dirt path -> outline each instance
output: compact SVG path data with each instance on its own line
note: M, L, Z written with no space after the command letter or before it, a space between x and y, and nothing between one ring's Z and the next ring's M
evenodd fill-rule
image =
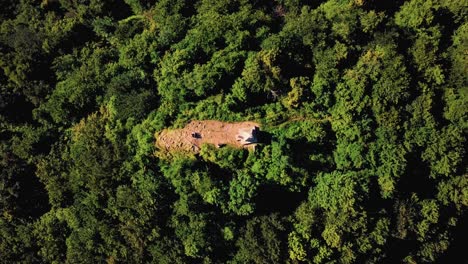
M240 130L250 129L256 126L259 127L259 124L254 122L246 122L228 123L212 120L206 120L204 121L192 121L185 126L184 128L171 130L167 129L156 135L156 145L159 149L169 151L176 150L189 151L198 153L203 143L213 144L216 146L225 144L240 148L245 147L245 146L235 139Z

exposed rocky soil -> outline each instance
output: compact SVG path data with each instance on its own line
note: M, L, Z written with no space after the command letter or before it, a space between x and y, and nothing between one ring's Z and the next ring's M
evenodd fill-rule
M181 129L168 129L164 130L158 134L156 134L156 145L159 149L168 151L179 150L184 151L199 152L202 144L205 143L213 144L216 146L230 145L238 148L247 147L236 140L236 136L239 132L239 130L252 128L260 124L253 122L243 122L229 123L212 120L206 120L204 121L192 121L183 128Z

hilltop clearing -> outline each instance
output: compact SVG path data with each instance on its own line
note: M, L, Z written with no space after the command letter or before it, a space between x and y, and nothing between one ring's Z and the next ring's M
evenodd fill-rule
M156 146L162 150L171 151L176 150L198 152L204 143L213 144L216 146L220 147L224 145L229 145L240 148L254 145L254 139L248 141L247 136L252 135L252 131L259 127L259 124L254 122L243 122L229 123L212 120L206 120L204 121L191 121L183 129L164 130L156 135Z

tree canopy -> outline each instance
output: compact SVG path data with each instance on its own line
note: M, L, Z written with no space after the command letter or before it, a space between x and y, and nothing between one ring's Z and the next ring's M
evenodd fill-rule
M468 96L468 19L466 1L430 0L379 1L375 0L200 0L194 1L172 0L42 0L1 1L0 15L0 255L6 263L392 263L456 263L464 259L468 226L468 172L467 168ZM198 154L176 153L167 156L155 147L155 134L167 128L179 128L191 120L255 121L261 124L261 143L253 150L204 145Z

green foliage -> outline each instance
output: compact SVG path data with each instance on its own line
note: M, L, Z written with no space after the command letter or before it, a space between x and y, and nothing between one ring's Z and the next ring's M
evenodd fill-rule
M436 11L440 8L439 1L430 1L412 0L405 3L395 17L395 23L399 26L404 27L415 30L420 27L424 28L431 24L434 20L434 11Z
M453 204L458 210L462 210L462 208L468 206L468 190L467 192L468 178L466 174L465 175L454 177L447 181L443 181L439 183L438 188L438 192L437 197L439 201L446 205L453 203Z
M277 214L253 218L247 222L245 227L241 229L241 235L235 244L240 248L233 259L232 263L281 263L285 261L284 247L281 243L285 243L281 237L282 232L286 229L282 223L283 221Z
M4 263L447 263L463 260L468 200L466 145L468 97L467 61L468 30L466 1L446 0L375 1L353 0L280 0L276 1L216 0L124 0L67 0L19 1L3 0L0 12L0 251ZM160 153L155 146L155 136L165 128L182 128L189 120L254 121L260 123L259 143L254 150L223 146L203 145L199 153Z

